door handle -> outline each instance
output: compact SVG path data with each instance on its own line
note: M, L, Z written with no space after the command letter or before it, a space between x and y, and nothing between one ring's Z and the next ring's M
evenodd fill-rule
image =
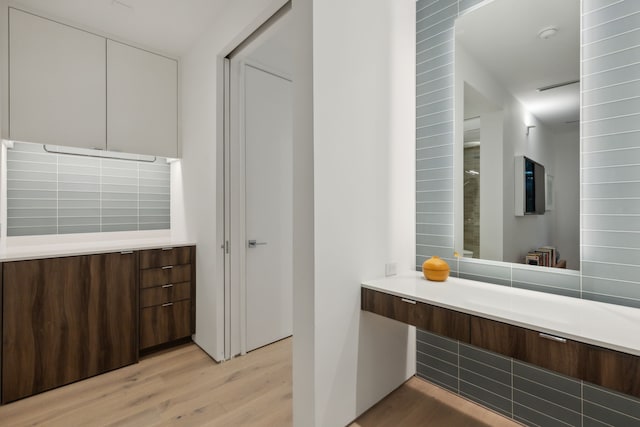
M567 340L565 338L559 337L552 335L544 333L539 333L539 337L557 342L562 343L566 343Z
M255 248L259 245L267 245L267 242L258 242L255 240L248 240L248 247L251 248Z

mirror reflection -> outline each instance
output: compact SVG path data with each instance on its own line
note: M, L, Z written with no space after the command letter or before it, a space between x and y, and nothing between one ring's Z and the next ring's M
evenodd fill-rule
M580 157L579 109L580 101L579 0L489 0L458 18L455 27L455 194L456 248L461 256L549 267L579 269Z

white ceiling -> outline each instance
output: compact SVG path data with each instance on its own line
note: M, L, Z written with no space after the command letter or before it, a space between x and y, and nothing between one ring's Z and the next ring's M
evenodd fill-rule
M18 6L22 5L30 11L39 12L58 19L119 38L172 56L178 57L186 53L199 37L232 0L15 0L14 3Z
M580 79L580 51L579 42L580 0L494 0L460 17L456 22L456 40L521 102L527 110L549 125L556 126L579 119L579 84L572 85L539 93L536 88ZM545 40L538 38L537 34L542 29L550 26L557 27L558 33L553 37Z

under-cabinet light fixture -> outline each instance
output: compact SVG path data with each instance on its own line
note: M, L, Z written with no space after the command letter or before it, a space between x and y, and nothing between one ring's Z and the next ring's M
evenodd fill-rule
M45 152L55 154L70 155L86 157L98 158L139 162L154 163L157 158L156 156L132 154L112 151L105 151L97 148L93 149L89 149L69 147L50 145L43 144L43 148Z

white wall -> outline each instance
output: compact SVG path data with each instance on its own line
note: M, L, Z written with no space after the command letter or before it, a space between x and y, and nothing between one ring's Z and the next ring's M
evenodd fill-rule
M580 266L580 221L579 217L580 207L580 158L579 154L580 148L579 125L575 124L575 128L556 132L552 135L552 142L554 149L555 167L553 171L549 171L554 177L555 219L553 229L553 245L557 247L561 257L566 260L568 269L578 270Z
M503 212L502 208L503 198L503 193L499 191L505 178L503 174L503 168L499 167L503 160L503 111L499 111L481 114L480 178L480 259L503 261Z
M360 284L363 279L384 276L385 262L398 261L400 271L414 270L415 257L415 0L348 1L323 0L313 2L313 115L315 276L314 281L315 338L314 347L315 376L314 419L295 418L298 425L335 426L347 424L399 385L415 372L415 336L411 327L360 311ZM294 413L299 408L294 400Z
M0 25L0 122L0 138L8 138L8 96L4 96L8 91L8 30L4 27ZM0 169L0 240L6 239L6 224L7 220L6 197L6 168ZM8 9L6 0L0 0L0 22L8 23ZM3 145L0 149L0 165L5 165L6 149Z
M486 126L490 130L498 130L496 120L502 119L502 136L490 131L489 140L500 140L499 144L492 144L481 148L481 258L486 259L502 260L508 262L522 263L527 252L541 246L554 244L554 229L556 210L539 215L514 216L514 159L516 155L524 155L544 165L547 171L555 171L555 158L553 133L536 119L473 58L460 44L456 43L455 61L456 65L456 82L455 97L456 105L464 105L464 82L469 84L500 109L501 113L488 114L480 120L491 123L495 126ZM455 212L456 248L462 248L462 216L462 133L462 109L457 107L455 127L455 170L454 181L456 193L454 197L456 205ZM524 133L527 125L535 125L528 136ZM481 125L481 138L484 142L485 125Z
M501 261L503 256L503 194L501 190L504 178L502 168L498 167L503 161L503 102L509 95L495 80L460 44L455 44L455 102L454 143L454 235L456 251L461 252L464 244L463 191L464 164L463 143L464 134L463 125L465 110L465 83L471 86L485 98L486 106L477 110L481 117L480 122L481 129L480 134L481 141L480 150L480 258Z
M197 243L197 292L196 307L197 313L195 342L215 359L221 361L224 357L224 284L221 276L222 268L222 256L220 230L216 225L222 214L221 206L216 204L216 198L221 182L217 144L221 135L222 106L218 91L222 86L222 59L280 7L284 4L286 0L238 0L231 3L199 41L182 60L182 166L187 237Z

